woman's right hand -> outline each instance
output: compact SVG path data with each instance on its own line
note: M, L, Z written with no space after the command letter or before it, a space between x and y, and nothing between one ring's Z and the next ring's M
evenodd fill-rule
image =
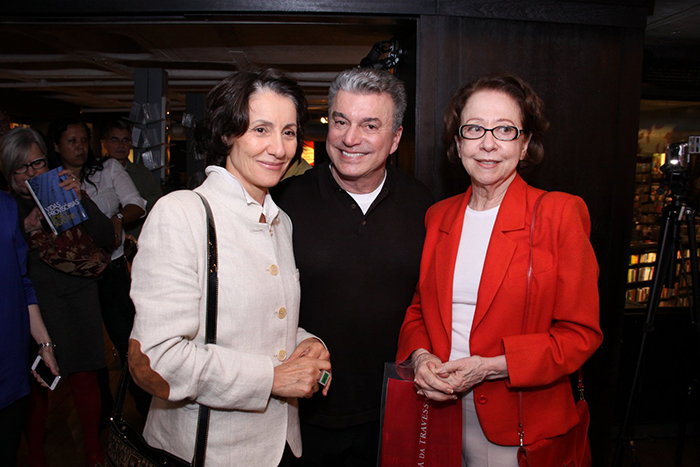
M444 379L436 374L442 367L442 362L438 357L424 349L419 349L414 351L411 358L414 369L415 376L414 383L417 393L424 396L428 399L439 401L455 400L457 398L451 385L447 383Z
M273 396L282 397L300 397L309 398L320 389L318 382L321 377L323 369L330 372L331 366L329 361L316 358L305 357L288 360L274 368L274 378L272 390L271 392Z

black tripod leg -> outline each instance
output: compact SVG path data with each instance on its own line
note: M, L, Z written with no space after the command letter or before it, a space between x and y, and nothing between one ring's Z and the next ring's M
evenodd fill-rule
M653 329L654 319L660 300L664 279L668 270L673 263L674 249L674 240L673 235L675 218L677 213L673 205L669 205L664 208L664 215L661 228L656 265L648 298L648 306L644 328L628 402L620 432L613 462L613 466L622 466L624 446L632 441L633 435L630 429L630 418L635 406L647 339Z
M698 350L698 362L700 362L700 289L698 281L698 269L697 242L695 236L695 213L694 209L686 209L685 213L688 236L690 267L690 281L686 280L686 286L689 290L691 321L696 329L696 335ZM694 390L698 383L697 375L695 375L688 387L685 396L685 400L679 421L679 427L677 444L676 448L675 465L682 466L682 460L686 429L687 416L690 404L690 400L694 395ZM683 260L681 268L685 269L685 263Z
M695 235L695 209L686 209L686 216L687 226L690 254L689 254L691 269L691 282L688 286L692 292L691 296L692 300L691 303L692 323L698 328L698 349L700 358L700 285L698 282L698 268L697 241Z

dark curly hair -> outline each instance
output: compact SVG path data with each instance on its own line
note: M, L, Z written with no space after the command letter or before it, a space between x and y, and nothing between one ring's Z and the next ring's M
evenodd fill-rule
M461 122L461 114L469 98L477 92L487 90L499 91L511 96L519 106L522 120L523 132L530 136L530 140L525 158L519 162L518 170L521 171L540 163L544 155L544 149L542 141L543 134L549 127L549 123L543 115L544 105L541 99L525 81L515 75L499 73L487 76L463 85L455 92L450 101L444 115L444 127L442 137L442 141L446 149L448 159L453 162L460 162L456 140Z
M59 145L62 136L69 126L76 125L80 125L85 129L88 140L90 140L91 130L81 117L76 115L69 115L67 116L59 117L50 124L47 136L47 157L50 168L55 168L63 164L60 155L56 150ZM94 186L94 184L89 178L97 172L103 170L102 162L96 158L89 144L88 145L88 152L86 162L82 169L81 178L81 182L86 181Z
M225 162L232 146L225 141L226 137L239 137L245 133L249 124L249 100L252 95L263 90L270 90L279 95L290 98L295 105L297 116L297 149L293 160L297 160L301 155L304 141L303 128L308 120L307 99L298 83L277 69L265 69L252 71L240 71L232 73L213 88L207 96L207 108L205 118L196 125L195 132L197 153L206 157L206 165L225 166Z

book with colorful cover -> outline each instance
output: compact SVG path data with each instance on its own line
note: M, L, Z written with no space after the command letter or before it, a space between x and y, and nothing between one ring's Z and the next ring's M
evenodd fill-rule
M55 235L81 223L89 218L74 190L66 190L58 185L68 177L58 175L64 168L59 167L25 181L42 214Z

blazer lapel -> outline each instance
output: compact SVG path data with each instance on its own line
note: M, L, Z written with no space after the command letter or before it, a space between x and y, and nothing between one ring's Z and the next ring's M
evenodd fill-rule
M456 259L459 246L466 207L471 194L471 186L463 195L461 202L454 204L443 216L440 227L442 235L435 248L436 288L438 292L438 308L448 341L451 343L453 283ZM445 358L449 358L449 348L448 354Z
M502 284L516 249L517 244L507 236L506 232L523 229L525 225L526 209L527 211L526 190L527 186L520 176L516 175L507 192L500 206L489 244L481 277L475 313L472 328L472 334L489 310L498 291Z

